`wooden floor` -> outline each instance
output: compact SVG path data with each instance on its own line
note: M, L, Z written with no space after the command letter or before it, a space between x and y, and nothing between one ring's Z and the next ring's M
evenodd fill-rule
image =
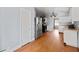
M44 33L43 35L34 41L28 44L27 44L16 50L16 52L76 52L79 50L76 48L68 46L64 46L63 38L63 34L61 33L59 34L58 30L54 30L54 31Z

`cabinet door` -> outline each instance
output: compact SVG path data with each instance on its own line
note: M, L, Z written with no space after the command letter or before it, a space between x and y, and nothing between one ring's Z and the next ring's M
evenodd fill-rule
M71 12L71 16L73 21L78 21L79 19L79 7L72 7Z
M77 45L79 49L79 31L78 33L78 36Z
M77 32L72 30L65 30L64 33L64 42L68 45L75 47L77 47Z

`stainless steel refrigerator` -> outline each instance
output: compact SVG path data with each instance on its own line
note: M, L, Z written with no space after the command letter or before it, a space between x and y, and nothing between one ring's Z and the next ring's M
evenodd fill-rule
M37 38L41 36L42 34L42 18L40 17L35 17L35 38Z

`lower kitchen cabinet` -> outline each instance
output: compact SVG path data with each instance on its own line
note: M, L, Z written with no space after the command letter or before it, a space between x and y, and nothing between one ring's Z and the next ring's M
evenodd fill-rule
M79 47L79 30L77 30L73 29L75 30L70 29L72 30L68 29L70 30L65 30L64 33L64 43L66 43L66 44L71 46L74 47Z

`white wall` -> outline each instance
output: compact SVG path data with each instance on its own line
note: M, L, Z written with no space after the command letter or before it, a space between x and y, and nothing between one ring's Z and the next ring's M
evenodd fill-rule
M29 42L30 41L34 40L34 21L33 23L35 15L34 8L13 8L9 7L11 8L0 8L0 50L3 49L3 50L6 49L8 51L10 51L24 44Z
M71 16L73 21L79 21L79 7L72 7Z
M19 9L17 8L0 8L0 18L1 28L0 26L1 32L0 30L1 36L0 34L1 38L0 41L1 39L1 45L2 43L1 48L3 49L7 49L5 50L11 49L19 45L20 43L20 33L19 29L20 31L19 26Z

